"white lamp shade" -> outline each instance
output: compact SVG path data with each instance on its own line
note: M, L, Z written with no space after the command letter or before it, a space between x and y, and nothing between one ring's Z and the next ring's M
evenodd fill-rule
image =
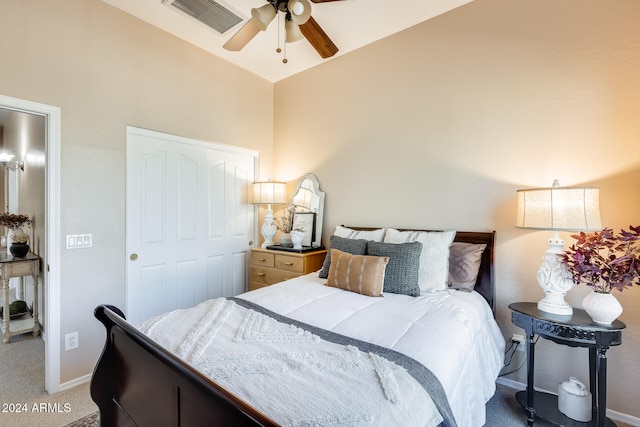
M304 36L301 31L299 25L292 21L286 21L285 26L286 36L285 41L288 43L296 42L304 38Z
M253 182L253 204L286 204L286 184L282 182L275 182L270 181L266 182Z
M267 4L258 8L252 8L251 13L256 25L260 30L265 31L271 21L275 18L276 14L276 10L271 4Z
M291 20L299 25L303 24L308 21L311 15L311 6L308 0L288 0L287 8L291 14Z
M551 230L578 231L586 231L602 229L599 207L599 189L590 187L553 187L549 188L527 189L517 191L517 212L516 227L521 228Z

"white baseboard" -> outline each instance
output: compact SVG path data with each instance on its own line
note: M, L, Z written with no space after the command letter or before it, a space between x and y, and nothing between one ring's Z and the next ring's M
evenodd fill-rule
M526 389L526 385L520 382L515 381L507 378L501 377L500 377L495 381L499 384L518 390L518 391Z
M607 417L615 421L619 421L635 427L640 427L640 418L632 416L622 413L608 409L607 410ZM512 388L516 390L526 390L526 384L502 377L500 377L495 381L499 384ZM535 388L537 390L553 394L557 394L557 392L553 392L546 390Z
M62 391L70 389L76 386L84 384L90 381L92 376L92 374L88 374L86 375L67 382L60 384L60 388L59 391Z

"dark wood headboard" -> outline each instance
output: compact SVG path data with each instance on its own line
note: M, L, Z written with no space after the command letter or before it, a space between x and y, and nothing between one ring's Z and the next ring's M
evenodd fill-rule
M484 232L456 231L455 242L462 242L478 244L487 244L483 253L479 272L474 289L476 291L482 295L489 304L495 316L495 282L493 261L494 263L495 231ZM366 231L378 229L383 227L361 227L345 226L353 229ZM397 230L402 231L424 231L431 232L440 230L401 229Z

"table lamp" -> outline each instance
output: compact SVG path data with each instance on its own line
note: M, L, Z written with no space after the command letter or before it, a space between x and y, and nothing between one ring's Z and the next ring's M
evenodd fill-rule
M286 204L286 184L282 182L276 182L268 181L266 182L253 182L253 204L260 205L267 205L267 209L265 215L263 224L261 228L261 233L264 239L262 246L264 248L274 244L273 237L275 236L277 229L273 219L273 211L271 207L272 204Z
M553 237L548 240L549 247L543 257L542 264L538 270L537 279L539 284L545 292L545 297L538 302L538 309L545 312L561 315L571 315L573 311L572 307L564 300L564 296L574 285L571 275L567 269L563 259L563 250L564 242L559 236L559 231L589 231L602 229L599 208L599 189L591 187L560 187L557 179L551 188L540 188L517 190L517 213L516 228L547 230L553 230Z

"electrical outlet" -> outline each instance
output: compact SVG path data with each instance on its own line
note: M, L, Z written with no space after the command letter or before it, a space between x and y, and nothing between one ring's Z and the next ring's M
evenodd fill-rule
M74 349L78 348L79 345L78 340L78 332L71 332L73 333L66 334L65 337L65 351L73 350Z
M525 337L522 335L517 334L513 334L512 337L512 342L515 343L519 343L518 348L517 346L517 351L524 351L525 347Z

